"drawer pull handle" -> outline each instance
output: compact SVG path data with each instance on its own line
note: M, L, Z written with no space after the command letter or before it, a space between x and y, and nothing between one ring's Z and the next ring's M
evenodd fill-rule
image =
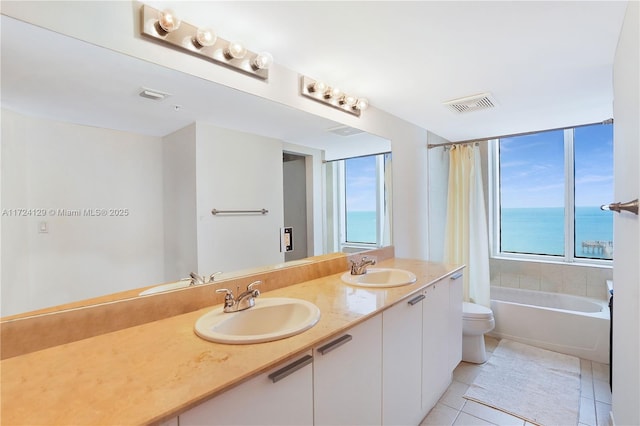
M423 294L421 294L412 299L408 301L408 304L412 306L416 304L426 298L427 297Z
M345 335L317 349L320 354L324 355L341 346L352 340L352 336L348 334Z
M313 358L311 355L307 355L301 358L290 364L270 374L268 378L272 380L273 384L283 379L306 366L313 362Z
M456 280L462 277L463 275L463 273L462 272L458 272L453 274L452 274L450 278L452 280Z

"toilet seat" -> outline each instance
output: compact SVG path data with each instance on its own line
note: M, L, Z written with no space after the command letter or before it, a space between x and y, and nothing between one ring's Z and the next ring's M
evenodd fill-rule
M493 312L488 308L484 306L468 302L463 302L463 319L472 320L489 320L493 318Z

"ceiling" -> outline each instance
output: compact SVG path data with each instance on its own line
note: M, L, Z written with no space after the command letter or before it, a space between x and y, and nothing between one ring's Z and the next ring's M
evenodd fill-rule
M159 8L170 7L185 20L195 25L210 26L223 38L241 40L253 51L271 51L276 62L300 73L339 86L344 91L368 98L371 105L404 119L450 140L461 140L596 122L612 118L612 65L627 1L355 1L287 1L165 2L149 1L150 5ZM443 106L442 102L486 92L491 93L497 104L495 108L458 114Z
M151 2L147 4L160 9L170 7L190 24L213 27L222 38L241 40L252 51L270 50L278 64L368 99L372 105L453 141L471 139L596 122L612 117L612 64L627 2L607 1L494 2L428 1L352 1L220 2L198 1ZM43 42L42 31L2 16L2 104L20 111L37 97L49 99L39 108L48 116L75 114L89 125L88 110L102 120L111 117L110 127L162 136L197 119L312 146L321 138L326 143L326 128L337 127L337 123L167 69L124 56L61 36L47 34L48 49L23 49ZM458 114L442 104L446 100L489 92L496 103L494 108ZM141 84L176 94L171 100L171 105L193 105L189 111L175 111L159 105L149 107L151 101L131 95ZM211 99L232 98L233 102L211 109ZM76 54L59 61L62 49L70 48L70 42ZM365 133L340 139L355 143Z

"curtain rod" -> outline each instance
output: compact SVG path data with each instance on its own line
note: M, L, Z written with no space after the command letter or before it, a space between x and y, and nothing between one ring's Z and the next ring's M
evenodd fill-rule
M494 139L498 139L510 137L524 136L543 132L552 131L563 130L571 128L576 128L600 124L604 125L607 124L611 124L615 121L611 118L600 122L596 122L587 124L572 126L543 130L520 133L490 137L478 139L473 139L461 141L444 143L442 144L428 144L427 147L429 149L439 147L445 147L462 144L466 144L485 141Z

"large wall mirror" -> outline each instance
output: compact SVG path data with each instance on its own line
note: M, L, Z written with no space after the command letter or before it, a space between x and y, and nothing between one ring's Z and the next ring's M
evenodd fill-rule
M391 152L390 141L299 110L80 41L2 15L1 27L2 167L2 317L178 280L194 272L205 275L220 271L230 276L235 272L334 252L336 247L326 242L326 175L322 161ZM293 234L306 237L294 246L305 250L288 256L280 250L280 231L297 219ZM212 215L211 210L268 210L268 214ZM303 169L289 170L288 162L301 159ZM166 93L165 99L154 99L159 92ZM290 212L298 212L298 219L290 218Z

